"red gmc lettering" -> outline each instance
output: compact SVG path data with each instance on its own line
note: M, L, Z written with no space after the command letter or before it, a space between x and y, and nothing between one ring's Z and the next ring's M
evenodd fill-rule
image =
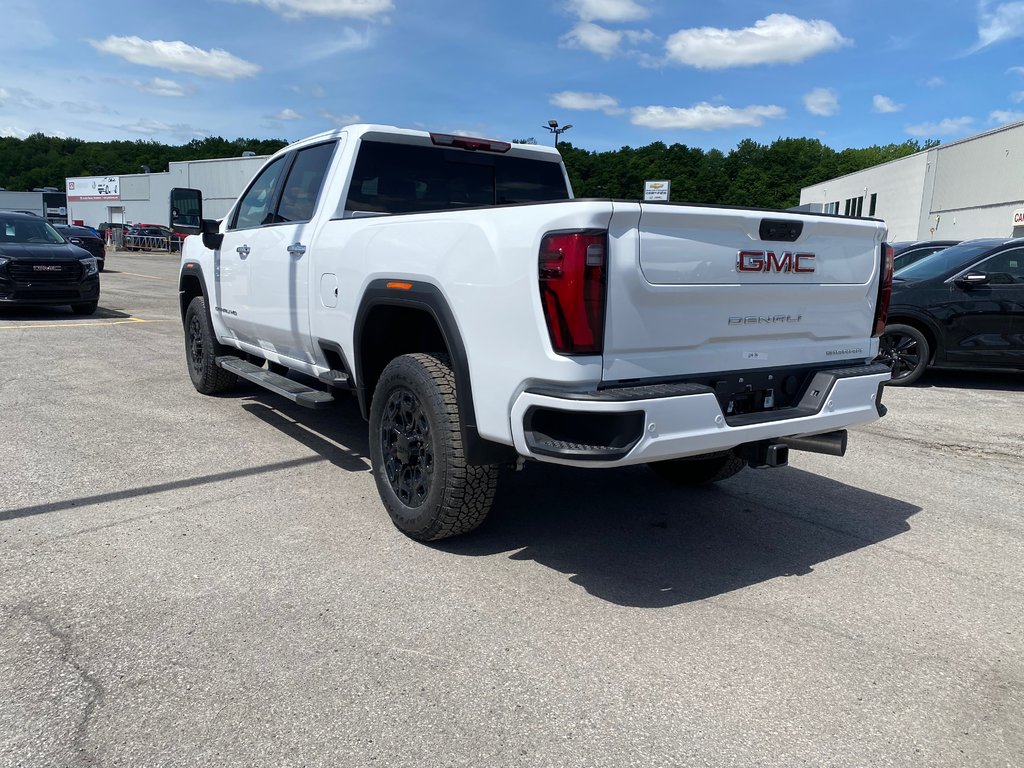
M816 254L806 253L783 252L778 255L772 251L738 251L737 270L741 272L776 273L795 273L806 274L815 272L814 260Z

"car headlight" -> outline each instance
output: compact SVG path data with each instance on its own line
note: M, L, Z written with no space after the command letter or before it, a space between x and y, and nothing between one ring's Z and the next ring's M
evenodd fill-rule
M98 274L98 266L97 261L94 257L79 259L83 267L83 276L87 277Z
M1 255L0 256L0 268L2 268L6 266L10 261L10 259Z

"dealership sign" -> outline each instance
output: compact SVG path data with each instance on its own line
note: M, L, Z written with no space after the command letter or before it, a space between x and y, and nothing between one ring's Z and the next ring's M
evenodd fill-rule
M666 180L653 181L649 180L645 181L644 192L644 201L669 201L671 182Z
M120 201L119 184L119 177L115 176L107 177L94 177L70 178L66 180L67 201Z
M1013 227L1024 227L1024 208L1019 208L1014 211L1013 216Z

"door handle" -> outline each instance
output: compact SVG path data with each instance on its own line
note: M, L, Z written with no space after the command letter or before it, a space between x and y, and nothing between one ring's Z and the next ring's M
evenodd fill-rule
M299 243L295 243L287 246L287 252L292 255L297 256L301 256L306 252L306 248L303 244Z
M250 252L250 247L244 244L237 247L236 250L237 253L244 258L248 256Z

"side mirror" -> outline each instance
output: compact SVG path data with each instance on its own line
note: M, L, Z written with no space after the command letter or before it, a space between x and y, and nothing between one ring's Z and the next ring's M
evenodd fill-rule
M976 287L989 284L991 279L989 274L971 271L965 274L956 279L955 282L958 286L966 290Z
M211 250L220 250L223 240L223 235L220 231L220 220L201 219L201 231L203 243L205 247Z
M202 217L202 194L200 190L185 188L173 188L170 193L170 210L169 223L172 228L184 234L200 234Z

